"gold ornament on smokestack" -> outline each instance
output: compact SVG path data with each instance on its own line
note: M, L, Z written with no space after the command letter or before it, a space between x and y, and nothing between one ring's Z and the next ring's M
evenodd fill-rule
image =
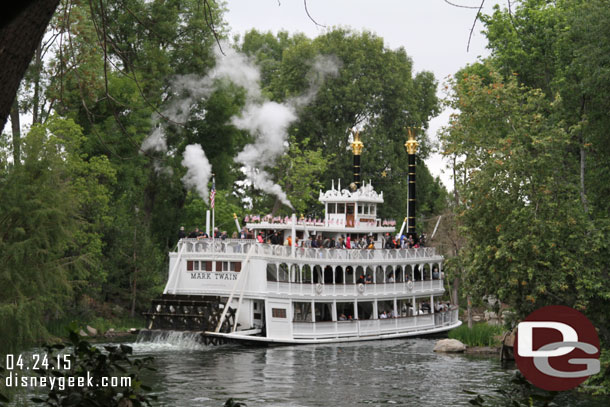
M408 135L408 139L404 145L408 154L416 154L417 152L418 143L415 139L415 130L418 128L408 127L407 129Z
M352 150L354 155L361 155L362 150L364 146L360 139L359 133L360 132L356 130L352 130L353 137L353 141L351 143Z

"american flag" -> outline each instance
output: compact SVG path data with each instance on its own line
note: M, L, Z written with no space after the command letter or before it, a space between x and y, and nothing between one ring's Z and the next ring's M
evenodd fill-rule
M213 177L212 183L212 187L210 195L210 207L213 208L214 208L215 202L215 196L216 192L215 183L215 178Z

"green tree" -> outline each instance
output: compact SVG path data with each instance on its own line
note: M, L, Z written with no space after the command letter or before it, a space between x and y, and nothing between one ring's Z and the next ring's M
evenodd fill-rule
M458 211L467 243L462 253L467 274L468 291L478 297L491 294L515 309L519 318L542 306L560 303L582 310L599 326L605 326L606 316L595 311L600 301L607 304L610 292L603 286L607 276L606 242L607 223L593 224L588 218L579 200L577 163L570 159L571 136L556 121L552 113L555 108L540 90L531 90L519 84L515 78L505 79L488 65L489 73L487 79L465 72L455 86L454 107L461 112L453 118L448 132L444 137L445 151L463 158L458 167L458 189L461 199ZM606 337L608 332L602 328Z
M23 140L22 164L18 166L3 166L0 181L0 228L3 232L0 236L0 284L10 288L0 300L1 338L0 347L4 351L29 344L47 336L45 324L62 316L67 305L85 291L95 290L97 285L105 277L99 272L102 253L101 235L98 229L105 222L108 211L108 191L97 182L104 178L112 180L114 173L104 158L83 156L78 150L83 138L80 128L71 120L51 119L46 126L35 125Z

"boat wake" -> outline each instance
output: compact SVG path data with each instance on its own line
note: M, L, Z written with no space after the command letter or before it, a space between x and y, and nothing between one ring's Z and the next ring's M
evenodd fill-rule
M204 344L201 340L201 332L154 330L144 330L139 333L135 342L131 345L136 353L145 353L159 351L176 350L180 351L203 350L213 348Z

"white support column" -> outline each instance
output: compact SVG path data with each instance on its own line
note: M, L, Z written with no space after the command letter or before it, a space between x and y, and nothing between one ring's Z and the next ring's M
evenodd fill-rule
M338 320L337 309L336 304L336 300L333 300L332 307L332 314L333 322L339 321ZM336 324L335 325L336 327Z
M315 302L312 298L311 303L312 320L312 322L315 322Z

